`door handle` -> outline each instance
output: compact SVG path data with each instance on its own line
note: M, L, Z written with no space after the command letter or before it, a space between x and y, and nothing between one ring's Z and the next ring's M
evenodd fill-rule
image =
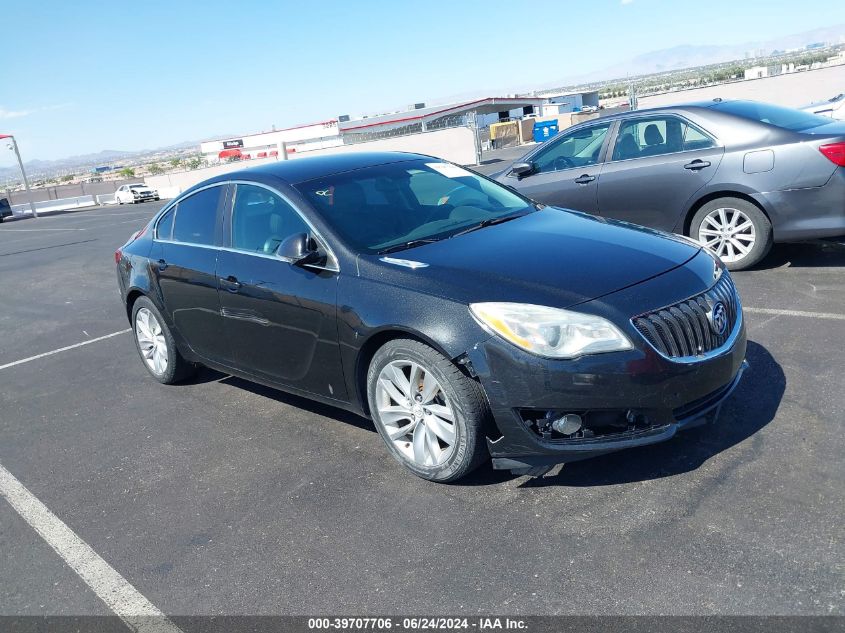
M699 160L697 159L685 165L684 164L684 168L688 170L693 170L693 171L702 169L711 166L711 162Z
M233 276L228 277L219 279L220 285L228 291L232 293L237 293L241 287L242 284Z
M573 181L578 184L587 184L595 180L596 178L595 176L591 176L587 174L584 174L577 178Z
M159 259L157 263L158 265L159 271L164 271L168 266L167 262L163 259Z

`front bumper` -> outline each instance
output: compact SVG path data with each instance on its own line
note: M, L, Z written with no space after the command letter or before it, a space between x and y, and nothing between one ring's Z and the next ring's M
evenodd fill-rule
M695 362L679 362L663 357L647 344L631 351L582 357L571 361L549 360L530 355L495 337L475 347L469 358L487 396L498 432L487 437L494 468L513 470L520 473L541 474L555 464L581 460L629 448L657 443L670 439L680 430L706 423L716 417L723 402L737 386L745 369L746 337L744 319L740 316L728 344L716 354ZM628 430L591 437L554 439L542 436L526 422L523 413L526 409L558 411L633 412L648 422Z

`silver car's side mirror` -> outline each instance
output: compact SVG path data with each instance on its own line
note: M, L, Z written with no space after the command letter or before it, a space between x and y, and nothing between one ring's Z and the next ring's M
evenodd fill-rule
M529 174L533 171L534 168L532 163L528 162L520 162L512 164L510 173L520 178Z

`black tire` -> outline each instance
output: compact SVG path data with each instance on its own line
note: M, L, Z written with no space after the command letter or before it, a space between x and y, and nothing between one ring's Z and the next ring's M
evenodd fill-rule
M392 456L407 469L421 478L443 483L456 481L471 472L489 458L484 430L490 422L490 414L486 399L478 383L463 373L455 364L435 350L419 341L408 339L395 339L388 342L376 352L370 364L367 376L367 394L370 411L375 425ZM419 364L436 378L454 413L455 443L450 456L441 465L429 467L417 464L403 455L388 436L385 427L379 416L376 397L376 388L380 372L390 363L395 361L410 361Z
M747 269L759 263L771 250L773 243L773 236L771 223L764 213L755 205L741 198L723 197L711 201L703 205L696 213L691 221L689 235L697 241L701 241L699 232L707 216L718 209L727 209L741 211L754 225L755 240L749 252L744 256L734 261L725 261L726 268L733 271Z
M123 205L124 204L120 199L119 197L116 197L117 202L119 205Z
M193 364L186 361L180 353L170 330L160 312L155 305L149 298L142 296L135 301L132 311L132 333L135 344L143 365L154 379L164 384L174 384L192 376L196 373L197 367ZM137 335L137 320L138 314L144 308L151 312L159 324L167 349L168 361L166 369L160 373L155 372L145 361Z

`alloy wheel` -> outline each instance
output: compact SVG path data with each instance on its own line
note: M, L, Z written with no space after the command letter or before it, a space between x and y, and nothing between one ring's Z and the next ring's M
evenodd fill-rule
M698 230L698 241L704 246L715 253L721 259L727 263L737 262L747 256L751 251L756 241L756 233L754 224L748 216L739 209L726 207L713 210L703 220Z
M148 308L142 308L136 313L135 324L135 334L142 357L150 370L157 375L163 375L167 369L168 363L168 355L167 344L161 327L155 315Z
M432 467L441 465L452 455L456 442L456 427L454 410L436 378L428 369L413 361L397 360L386 365L379 374L376 391L377 414L387 436L402 456L417 466Z

